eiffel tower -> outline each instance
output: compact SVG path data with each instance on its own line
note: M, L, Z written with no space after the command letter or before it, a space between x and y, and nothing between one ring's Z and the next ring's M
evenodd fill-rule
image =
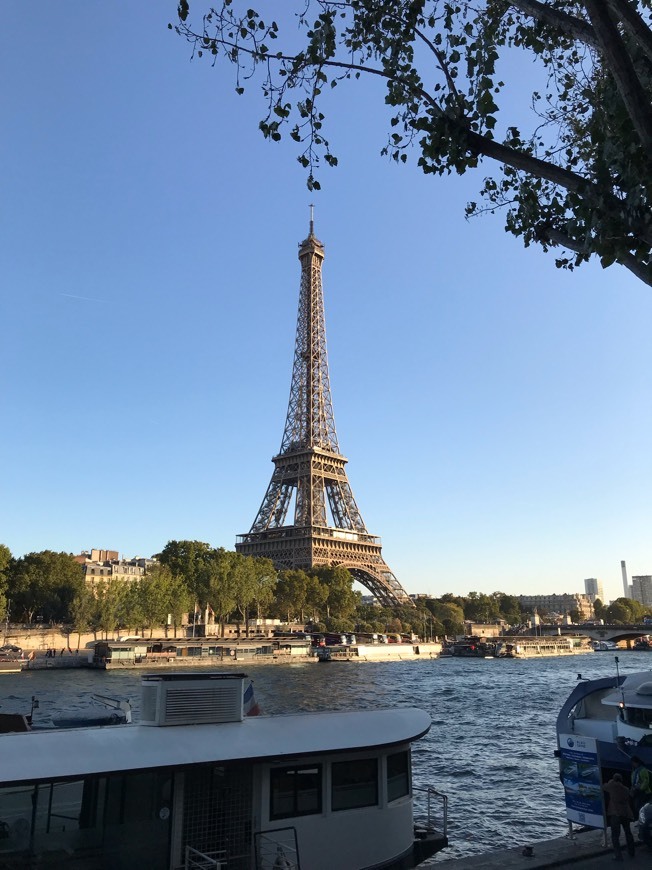
M308 569L320 566L343 566L384 605L413 605L412 601L382 558L380 538L368 533L354 498L345 469L347 459L340 453L335 426L328 369L321 269L324 258L324 245L314 236L314 223L311 206L310 233L299 246L301 281L292 380L286 421L280 451L272 460L275 467L269 486L250 531L237 537L236 551L244 555L270 558L278 569Z

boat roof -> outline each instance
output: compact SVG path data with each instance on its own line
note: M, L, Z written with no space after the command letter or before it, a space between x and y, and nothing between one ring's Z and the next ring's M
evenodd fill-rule
M652 709L652 671L646 671L626 676L621 685L618 689L602 698L602 704L612 706L618 706L624 703L626 707L631 707L643 709Z
M416 707L386 710L304 713L275 716L250 717L241 722L213 724L165 726L127 725L63 729L25 733L0 734L0 783L28 782L115 772L247 760L277 759L308 755L375 749L408 743L423 736L431 726L430 715Z

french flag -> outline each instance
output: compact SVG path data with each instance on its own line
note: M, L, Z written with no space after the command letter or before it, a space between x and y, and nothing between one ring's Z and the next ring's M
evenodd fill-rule
M258 704L255 699L253 686L253 682L251 680L243 695L243 711L246 716L257 716L261 712Z

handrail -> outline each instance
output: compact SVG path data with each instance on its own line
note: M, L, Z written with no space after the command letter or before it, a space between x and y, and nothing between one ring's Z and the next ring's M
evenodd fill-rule
M417 792L425 794L427 799L426 806L426 819L423 827L430 831L439 830L434 821L434 811L433 804L436 802L440 805L442 817L442 827L440 833L447 837L448 811L448 796L429 786L413 786L413 793Z
M256 832L254 836L256 845L256 870L301 870L296 828L292 827L272 829Z
M226 851L215 851L207 853L203 853L196 849L187 845L185 848L185 857L184 870L223 870L226 866Z

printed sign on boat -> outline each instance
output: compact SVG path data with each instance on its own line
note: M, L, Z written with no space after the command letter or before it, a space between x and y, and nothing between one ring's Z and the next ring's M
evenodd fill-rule
M596 740L571 734L559 734L560 773L565 792L567 820L592 827L605 828L604 802L601 773Z

